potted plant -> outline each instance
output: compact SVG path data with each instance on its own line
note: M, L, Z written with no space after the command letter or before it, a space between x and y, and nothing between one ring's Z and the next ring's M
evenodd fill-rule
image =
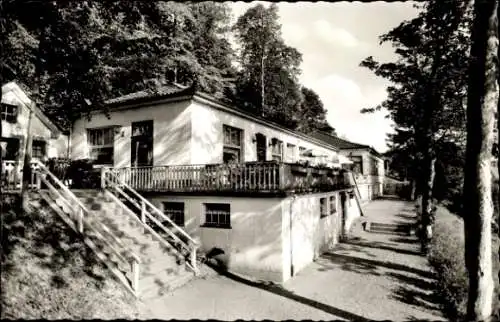
M299 173L303 174L307 173L307 166L304 164L299 162L295 162L297 163L291 164L291 169L292 173Z
M326 164L318 164L317 169L318 167L318 174L323 175L327 175L329 173L330 169L331 168L328 168Z

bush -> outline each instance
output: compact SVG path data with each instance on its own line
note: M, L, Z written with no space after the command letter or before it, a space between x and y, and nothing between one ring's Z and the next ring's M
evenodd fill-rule
M452 214L442 207L439 207L436 213L436 219L433 231L433 237L430 244L428 256L429 262L434 269L437 275L436 288L437 295L442 299L442 310L446 317L452 321L463 320L466 313L468 285L468 275L465 267L464 250L464 229L462 219ZM498 282L497 273L499 268L498 261L498 238L494 235L492 246L493 258L493 277L495 284L495 294L498 294Z
M69 167L67 176L71 181L71 188L80 189L94 189L99 188L101 184L100 171L99 169L94 169L93 165L93 161L88 159L80 159L72 161Z

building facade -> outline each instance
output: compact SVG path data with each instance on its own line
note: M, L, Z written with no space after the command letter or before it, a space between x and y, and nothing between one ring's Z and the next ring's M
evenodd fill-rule
M154 205L176 225L199 242L202 253L207 254L219 249L218 258L232 271L263 279L284 282L309 264L322 253L332 248L349 230L361 213L351 189L341 188L335 180L339 176L326 168L327 163L341 169L343 150L331 139L297 133L265 119L220 102L191 88L165 87L153 94L145 91L131 94L107 101L108 111L94 111L90 118L83 117L75 122L68 136L64 135L33 106L18 87L12 85L4 91L5 104L18 107L17 119L9 106L2 115L2 122L16 124L4 131L9 139L18 135L20 141L26 136L27 116L33 110L32 131L35 139L44 141L43 153L33 150L33 157L41 159L56 157L76 159L92 159L95 167L100 168L105 172L111 170L124 182ZM378 161L372 152L362 149L347 155L357 168L356 155L361 157L360 173L378 177ZM370 187L362 196L368 200L375 189ZM362 184L376 187L377 181ZM16 160L23 160L17 148ZM7 151L14 149L9 145Z
M16 187L20 182L18 179L21 172L25 154L28 134L29 123L31 123L32 146L31 155L33 160L45 160L49 158L63 157L67 157L69 152L68 147L69 137L62 133L60 129L44 115L44 114L15 82L11 82L2 86L1 118L2 126L2 135L0 139L0 143L3 162L2 175L2 184L7 186L8 182L13 183Z

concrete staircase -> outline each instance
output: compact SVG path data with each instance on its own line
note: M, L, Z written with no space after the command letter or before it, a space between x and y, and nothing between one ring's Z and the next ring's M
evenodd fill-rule
M91 212L93 216L92 220L98 221L106 225L111 231L124 245L138 256L141 260L139 282L139 298L143 300L149 300L181 286L187 283L195 277L194 272L188 269L184 263L184 259L179 255L173 252L173 248L161 243L145 229L139 219L125 210L118 204L107 197L105 193L99 190L71 190ZM116 263L119 269L129 277L131 273L120 266L118 260ZM109 260L113 261L112 256Z
M411 224L407 223L401 224L388 223L369 221L371 220L367 220L363 223L363 227L365 231L373 233L386 234L406 235L411 236L415 234L415 226Z

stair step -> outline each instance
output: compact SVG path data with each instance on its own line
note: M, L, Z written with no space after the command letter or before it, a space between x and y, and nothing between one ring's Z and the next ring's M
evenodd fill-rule
M195 278L194 274L191 272L186 271L186 272L180 275L173 275L166 273L162 273L155 276L148 277L140 280L139 284L140 290L140 296L142 300L152 299L157 297L168 293L186 284Z
M402 234L400 233L408 234L412 235L412 225L410 224L394 224L374 222L372 222L368 221L364 223L364 229L367 231L375 233L383 233Z
M167 256L162 257L164 258L154 260L150 263L142 265L141 277L146 277L156 275L162 272L166 271L171 274L179 275L185 269L185 265L177 265L174 259Z

